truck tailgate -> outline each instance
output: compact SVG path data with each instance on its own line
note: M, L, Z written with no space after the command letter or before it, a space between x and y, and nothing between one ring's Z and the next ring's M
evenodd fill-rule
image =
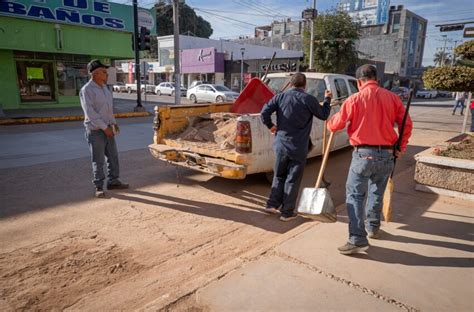
M186 142L186 144L179 144L179 142L175 140L169 140L163 144L153 144L149 145L150 152L155 158L169 162L173 164L204 172L206 173L231 179L244 179L246 175L246 166L237 164L235 162L223 159L222 155L229 157L229 151L220 150L215 144L204 144L201 142ZM210 157L204 156L211 153L215 153L215 155L210 155ZM210 145L208 147L203 145Z

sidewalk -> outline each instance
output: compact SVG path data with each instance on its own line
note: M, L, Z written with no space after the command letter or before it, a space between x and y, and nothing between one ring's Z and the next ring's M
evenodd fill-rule
M0 125L24 124L56 122L71 121L83 120L84 113L82 109L79 105L78 107L60 108L28 109L3 110L5 117L0 119ZM133 101L118 99L114 99L114 111L117 118L140 117L146 117L154 114L154 108L156 104L143 104L145 111L141 112L135 112L134 109L136 105Z
M348 234L346 209L344 203L338 206L338 222L330 224L315 223L307 230L250 259L242 261L242 265L236 269L220 276L212 282L197 290L185 300L177 303L177 307L193 308L214 311L393 311L397 310L420 311L474 311L474 250L473 235L474 207L473 202L415 191L413 154L402 157L395 176L395 191L391 202L394 210L393 223L382 223L382 237L378 240L370 240L371 246L367 252L351 256L341 255L336 248L346 243ZM410 149L416 153L456 135L461 123L459 117L449 114L450 108L419 108L412 109L415 128ZM407 165L401 171L402 163ZM333 197L337 190L333 188Z

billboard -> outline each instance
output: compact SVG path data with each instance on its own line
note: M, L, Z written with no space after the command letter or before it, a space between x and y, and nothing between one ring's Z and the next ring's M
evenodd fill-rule
M132 6L115 3L96 0L38 0L34 1L30 0L0 0L0 16L5 16L35 20L47 22L58 23L120 31L133 32L133 11ZM154 35L156 32L156 16L154 8L150 10L139 8L139 24L148 28Z
M338 6L340 10L346 11L353 20L360 23L365 26L368 25L376 25L383 24L387 23L389 10L390 0L342 0Z

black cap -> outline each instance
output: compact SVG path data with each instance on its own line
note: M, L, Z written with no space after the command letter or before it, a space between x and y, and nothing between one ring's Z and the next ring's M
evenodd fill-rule
M88 72L91 73L96 69L101 68L109 68L109 66L104 65L100 60L96 59L94 59L88 63L87 68Z

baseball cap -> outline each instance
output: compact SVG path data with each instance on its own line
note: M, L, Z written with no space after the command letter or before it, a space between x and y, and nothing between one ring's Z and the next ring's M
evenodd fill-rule
M102 68L109 68L109 66L104 65L100 60L96 59L95 59L91 61L87 64L87 69L89 73L92 73L95 69Z

